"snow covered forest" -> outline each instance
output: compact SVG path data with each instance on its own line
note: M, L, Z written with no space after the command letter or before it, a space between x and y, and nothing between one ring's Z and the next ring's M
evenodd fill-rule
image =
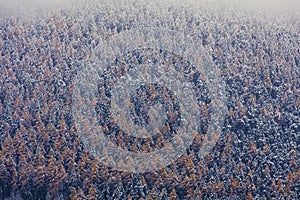
M86 4L82 3L63 7L58 10L55 6L47 12L35 11L30 15L26 15L20 11L10 15L1 10L0 27L0 199L161 199L300 199L300 19L297 13L268 12L268 9L243 9L229 5L207 2L191 8L189 4L165 3L134 1L124 3L90 1ZM191 80L199 94L198 103L201 110L201 128L184 154L175 162L155 172L132 174L109 168L92 155L81 140L72 113L74 86L77 70L89 64L101 64L97 57L97 50L104 40L128 30L137 29L142 26L161 27L189 34L200 39L202 47L207 51L220 73L220 77L223 81L227 98L227 110L221 134L211 152L202 159L199 155L200 147L206 140L207 124L211 116L209 107L212 100L203 93L203 81L195 75ZM114 122L107 120L102 131L114 134L115 142L123 148L133 151L147 151L167 141L163 134L171 135L172 126L167 126L161 134L138 146L134 141L120 141L122 137L111 131ZM109 98L110 85L104 84L98 89L103 98ZM157 52L156 59L163 59L166 54ZM108 69L113 66L99 66Z

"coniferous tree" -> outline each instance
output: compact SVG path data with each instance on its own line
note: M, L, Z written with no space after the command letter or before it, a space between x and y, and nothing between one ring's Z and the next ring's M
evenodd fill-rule
M97 191L94 184L90 184L90 186L88 192L87 199L90 200L97 200L97 195L98 197L97 192Z

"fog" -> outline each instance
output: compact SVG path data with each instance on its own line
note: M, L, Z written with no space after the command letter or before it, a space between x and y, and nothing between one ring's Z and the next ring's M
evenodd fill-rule
M0 11L0 15L2 16L23 15L30 15L39 13L43 12L52 11L58 10L62 8L68 8L72 7L76 5L77 7L80 3L81 1L81 5L83 1L77 0L0 0L0 6L1 4Z
M220 5L226 7L232 7L236 8L241 9L263 10L267 12L280 13L284 12L288 13L293 11L300 12L300 0L184 0L160 0L159 3L163 1L169 4L188 4L192 7L203 6L206 1L212 4ZM58 10L62 8L70 8L75 6L79 8L84 5L84 2L89 1L96 1L102 3L108 0L0 0L0 16L25 15L37 14L38 13L50 11L54 11ZM118 0L123 3L128 4L129 0ZM148 4L152 4L153 0L149 1L143 0ZM115 0L110 0L113 1L119 1ZM159 0L154 0L155 1Z

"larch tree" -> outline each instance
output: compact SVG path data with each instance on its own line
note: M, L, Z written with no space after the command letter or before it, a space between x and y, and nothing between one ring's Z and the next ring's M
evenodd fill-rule
M90 184L87 197L88 200L97 200L97 192L96 188L94 184Z

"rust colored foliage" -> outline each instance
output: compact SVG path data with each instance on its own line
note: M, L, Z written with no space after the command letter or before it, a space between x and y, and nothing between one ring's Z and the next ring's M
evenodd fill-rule
M88 151L78 133L72 114L74 85L78 68L89 64L99 65L97 50L104 39L136 26L135 17L141 18L149 26L156 26L160 19L154 11L137 3L132 9L110 8L105 9L98 5L89 5L84 9L62 10L40 19L11 17L0 19L0 200L19 193L24 199L122 199L219 199L227 198L256 199L299 199L300 168L299 170L300 97L299 36L299 22L289 22L284 29L279 21L269 22L254 16L246 16L236 17L232 14L210 11L207 7L199 12L201 20L191 16L186 12L178 12L177 8L164 9L167 17L161 25L171 30L186 30L199 39L199 44L211 54L211 58L220 71L220 75L226 84L227 106L228 110L220 137L214 132L210 138L218 140L207 156L201 157L201 148L210 139L207 133L209 123L212 117L212 99L206 90L210 90L202 78L186 73L187 69L179 66L178 72L194 84L198 100L191 107L200 109L199 130L195 132L193 142L182 156L173 163L157 171L141 174L132 174L117 171L106 166ZM176 110L171 103L177 96L168 94L167 87L160 91L150 84L145 86L147 92L141 91L137 101L148 100L152 103L161 91L161 99L169 107L166 115L169 122L154 130L156 136L141 140L127 136L121 131L117 131L110 139L123 149L135 152L154 152L169 142L165 136L175 136L174 125L180 113L180 109ZM147 59L155 54L157 60L164 59L165 65L174 67L174 63L182 63L176 55L157 50L139 58L133 55L129 58L119 58L119 63L123 65L123 70L127 72L129 67L141 59ZM98 101L104 103L108 98L112 80L106 81L103 77L99 79ZM110 162L133 169L132 160L129 155L126 159L115 161L113 157L107 157ZM117 127L117 121L111 120L102 126L102 131L108 135L112 132L111 127ZM106 66L108 71L118 79L124 74L114 66ZM126 106L135 109L134 102L125 102ZM158 163L141 163L141 168ZM101 115L98 120L104 122L107 116ZM144 112L148 108L144 105L139 109ZM127 121L123 118L122 124L126 125ZM126 63L126 59L133 63Z

